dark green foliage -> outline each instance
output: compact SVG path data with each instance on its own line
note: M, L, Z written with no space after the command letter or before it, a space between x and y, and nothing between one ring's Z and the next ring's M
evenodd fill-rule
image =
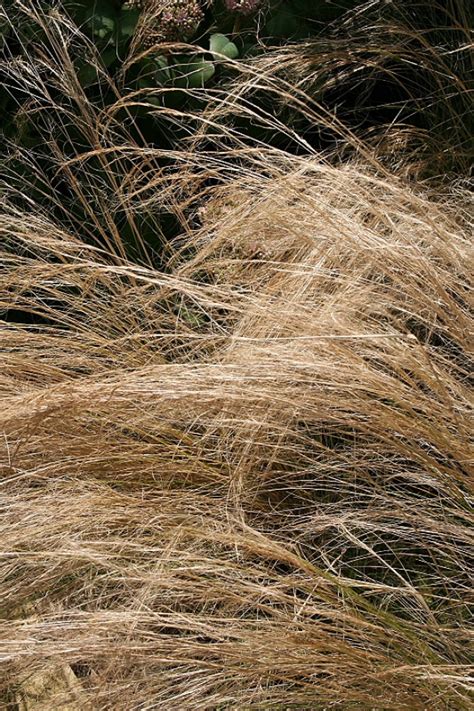
M256 3L256 12L244 14L229 11L221 0L216 0L206 11L203 21L195 29L194 36L182 35L173 39L194 43L199 51L213 50L209 40L218 33L227 37L227 52L222 44L222 54L231 60L263 50L262 39L268 46L318 35L329 27L328 23L358 3L353 0L340 0L336 3L312 2L305 0L275 0ZM64 0L57 2L45 1L35 4L47 11L62 11L68 14L72 22L84 32L96 47L103 65L113 77L123 68L141 20L154 4L153 0L126 3L121 0ZM44 34L32 18L7 1L0 12L0 34L5 58L20 56L45 40ZM18 138L21 144L28 139L19 134L16 114L23 98L17 90L12 92L5 79L0 88L0 104L4 112L2 127L4 135ZM183 57L184 71L175 55L166 73L153 75L158 85L169 82L182 86L182 77L187 69L190 57ZM100 82L96 69L85 57L76 57L76 67L82 87L87 88ZM207 63L198 78L192 80L191 85L206 84L216 75ZM151 61L162 67L167 61L156 46ZM150 56L139 61L139 74L143 74L150 66ZM136 43L140 50L140 37ZM201 60L197 57L198 69ZM212 62L210 55L206 62ZM219 72L214 80L219 80Z

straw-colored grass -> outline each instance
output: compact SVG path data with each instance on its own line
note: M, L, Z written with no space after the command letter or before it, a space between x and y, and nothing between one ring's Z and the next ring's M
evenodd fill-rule
M469 360L472 319L469 309L472 250L460 195L444 205L355 165L331 169L306 158L276 167L260 157L268 177L227 184L201 208L202 227L191 237L193 255L180 258L168 274L126 263L111 265L109 258L41 217L5 209L0 224L3 244L14 246L3 255L2 308L14 309L2 332L3 511L1 521L4 691L20 699L28 677L72 668L79 676L76 708L119 709L171 708L196 709L247 708L470 709L472 541ZM60 686L48 708L60 708L72 686Z
M468 711L473 705L472 557L473 552L472 385L472 199L459 182L437 194L406 181L369 146L278 74L274 66L258 60L236 65L235 88L189 91L208 105L204 113L159 109L160 121L187 126L190 138L181 152L139 144L131 118L136 104L151 106L148 95L109 83L118 102L100 109L81 94L70 60L81 38L64 20L38 15L50 46L28 60L12 59L1 66L11 82L25 83L46 141L37 155L14 153L10 175L1 182L0 363L1 494L0 541L0 704L15 711L293 709L301 710ZM303 137L251 101L255 87L337 135L339 160L349 145L351 161L333 163L310 148ZM159 232L162 212L172 212L181 232L173 243L163 243L161 265L144 243L136 218L146 216ZM245 135L230 115L278 132L298 152L298 157ZM43 180L40 198L13 180L17 160ZM66 206L53 181L60 175L73 198ZM132 251L119 232L126 220L135 243ZM71 147L64 137L72 124L82 139ZM34 16L35 3L21 3Z

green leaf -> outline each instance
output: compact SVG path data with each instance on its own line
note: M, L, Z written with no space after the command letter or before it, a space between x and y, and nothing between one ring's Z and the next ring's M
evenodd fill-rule
M212 78L215 73L215 67L213 63L208 61L203 61L202 65L201 74L204 82L208 81Z
M214 64L202 58L198 58L196 61L189 65L191 70L187 77L187 83L189 87L193 88L202 86L211 79L215 72Z
M223 49L230 42L226 35L219 33L215 33L210 36L210 51L213 53L221 54Z
M223 54L229 59L236 59L239 55L239 51L236 45L232 42L228 42L224 48L223 47L222 54Z
M140 13L139 9L133 8L123 8L120 14L119 21L120 30L120 34L123 39L127 39L131 37L134 33L137 25Z
M201 57L177 64L173 67L174 79L174 85L179 87L188 88L193 88L202 87L205 83L211 79L215 72L215 67L213 63Z
M155 55L152 60L149 56L142 64L141 71L139 77L138 84L140 88L151 88L159 86L163 86L171 80L172 74L166 57L159 55Z
M102 39L112 35L115 29L115 21L113 18L106 16L95 16L93 22L93 34L98 37Z
M113 0L95 0L88 12L90 13L87 21L93 35L101 40L108 39L114 34L116 30L118 17L117 12L117 6Z
M230 59L236 59L239 55L239 51L235 43L231 42L226 35L220 33L216 33L210 36L210 50L216 59L223 55Z

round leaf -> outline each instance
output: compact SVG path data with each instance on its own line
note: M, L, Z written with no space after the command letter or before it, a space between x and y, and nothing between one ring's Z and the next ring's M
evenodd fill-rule
M212 62L207 61L202 58L199 58L189 66L192 71L187 75L187 85L192 88L202 86L215 74L215 68Z
M222 54L224 47L230 42L226 35L219 33L215 33L210 36L210 52L217 54Z
M224 47L221 53L229 59L236 59L239 55L239 51L236 45L232 42L228 42Z

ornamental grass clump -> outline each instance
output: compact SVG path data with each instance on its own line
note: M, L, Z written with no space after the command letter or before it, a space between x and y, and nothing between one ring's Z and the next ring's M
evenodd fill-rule
M472 339L472 198L465 175L442 185L407 179L410 151L392 163L323 106L312 101L280 71L286 50L263 59L226 63L227 88L188 88L185 108L149 101L149 92L114 80L70 21L54 15L44 19L36 55L3 58L0 67L10 83L29 91L24 111L35 118L42 144L29 150L10 143L0 168L0 392L0 602L0 706L25 711L286 709L408 711L471 711L473 698L472 611L473 544ZM74 61L82 50L109 93L110 103L96 104L78 82ZM283 103L334 141L326 152L315 151L295 126L281 121ZM175 144L147 143L140 132L137 107L166 127L181 129ZM152 95L159 100L171 89L157 85ZM266 111L261 92L276 105L275 113Z
M51 216L4 206L0 221L2 240L2 382L3 479L1 524L2 692L11 701L31 700L31 680L44 689L49 708L139 709L296 708L469 709L472 667L472 392L470 388L472 241L466 216L467 196L459 193L441 201L359 164L330 167L317 160L261 152L253 170L221 181L206 196L199 213L202 225L186 235L186 252L178 252L166 272L120 260L56 225Z

